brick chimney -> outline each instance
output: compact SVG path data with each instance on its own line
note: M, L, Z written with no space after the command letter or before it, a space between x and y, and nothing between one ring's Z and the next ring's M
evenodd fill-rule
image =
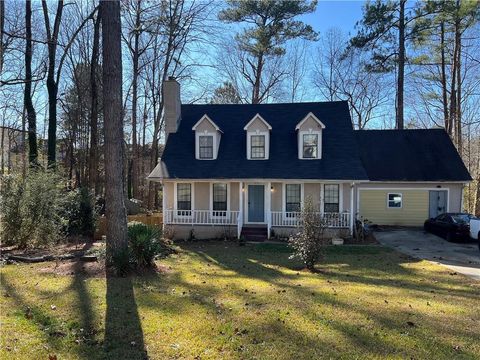
M181 111L180 88L180 84L173 77L169 77L163 84L164 107L163 109L164 113L165 127L165 137L167 140L169 133L177 133L178 126L181 120Z

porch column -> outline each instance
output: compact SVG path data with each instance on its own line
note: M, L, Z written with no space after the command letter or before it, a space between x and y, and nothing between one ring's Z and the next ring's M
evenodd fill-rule
M355 183L353 182L351 183L350 194L350 227L349 225L350 230L350 234L353 235L353 230L355 218L354 205L354 187Z
M243 192L243 188L244 184L245 183L241 182L239 184L239 214L237 218L237 238L240 238L241 232L241 230L243 226L243 200L244 202L243 196L244 198Z
M165 230L165 223L166 223L165 219L167 216L168 221L170 221L166 212L166 205L167 201L166 196L165 187L163 182L161 182L162 190L162 219L163 217L162 224L162 232L166 231Z
M267 238L270 238L271 228L271 205L272 189L271 191L272 186L271 182L268 182L267 185L267 189L266 189L268 194L267 195L266 207L265 213L267 225Z

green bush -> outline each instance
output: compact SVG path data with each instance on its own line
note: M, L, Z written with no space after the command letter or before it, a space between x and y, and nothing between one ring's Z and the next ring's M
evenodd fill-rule
M130 222L128 225L128 235L130 254L132 258L132 262L136 268L144 269L145 268L154 267L154 262L155 256L161 253L162 248L161 239L161 232L158 228L137 222Z
M15 245L22 248L51 245L57 243L64 237L63 230L67 220L62 216L65 202L64 188L60 177L51 171L37 170L30 170L25 179L18 176L8 176L0 178L0 231L2 242L7 245Z
M84 187L70 191L68 194L66 203L64 216L67 220L67 225L65 230L68 235L82 235L92 237L94 233L97 214L95 208L94 195L85 187Z

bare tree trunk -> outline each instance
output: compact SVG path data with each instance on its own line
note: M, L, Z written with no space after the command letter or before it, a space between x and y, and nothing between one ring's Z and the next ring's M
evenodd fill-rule
M252 97L252 104L256 104L260 102L260 95L261 79L263 68L263 54L258 55L256 70L255 79Z
M405 6L406 0L400 0L399 29L399 44L398 67L397 92L396 126L397 129L404 129L404 78L405 56Z
M0 0L0 75L2 74L3 66L4 51L3 44L3 38L5 22L5 2L4 0Z
M460 27L460 22L458 19L458 27L456 23L456 35L455 33L456 40L456 44L458 47L457 53L456 68L457 87L456 114L456 132L455 130L456 138L456 143L458 151L461 157L463 152L462 129L462 123L461 102L462 94L461 90L462 86L461 71L461 35L459 27ZM457 0L457 5L459 1Z
M42 5L44 16L45 25L48 41L48 63L47 80L46 82L48 94L48 107L49 111L48 128L48 137L47 150L48 166L55 167L56 157L56 137L57 115L57 111L56 107L57 103L58 85L55 79L56 53L59 30L61 20L63 11L63 0L59 0L55 17L53 31L51 30L47 5L46 0L42 0Z
M126 210L124 200L123 177L124 173L123 152L123 144L124 139L122 111L122 69L120 1L101 0L103 64L102 71L103 82L105 142L105 177L109 183L106 187L106 200L107 246L107 264L111 267L114 255L121 251L125 251L127 247L127 227Z
M98 183L98 107L98 97L97 74L97 70L99 51L100 27L101 15L100 10L94 25L94 34L93 45L90 69L91 104L90 123L90 142L89 165L89 182L90 188L94 190L95 194L97 195L99 190Z
M0 165L0 174L3 175L4 175L5 163L4 155L5 151L5 133L7 130L7 128L5 126L6 121L6 117L3 117L2 124L2 128L0 128L0 136L1 134L0 143L1 160Z
M445 25L443 20L440 25L441 37L441 50L440 48L441 54L441 73L442 95L442 101L444 116L444 125L447 132L451 135L451 124L449 120L448 102L447 91L446 67L445 52Z
M136 2L136 13L134 35L134 48L132 54L133 57L132 62L133 68L132 91L132 165L131 174L132 194L134 198L138 198L138 175L139 177L138 164L139 159L138 156L137 131L138 84L139 62L139 48L140 32L141 20L140 16L141 8L141 1Z
M29 160L30 166L38 166L38 155L36 131L36 113L33 105L32 96L32 72L31 68L32 62L32 29L31 20L32 14L31 5L31 1L25 1L25 8L26 11L25 16L26 41L25 56L25 76L24 99L24 106L27 116L28 128Z
M474 213L478 218L480 215L480 175L476 180L476 189L474 209Z
M457 98L458 100L456 85L459 83L456 76L460 74L458 70L459 64L458 62L460 50L459 45L459 33L460 29L459 28L460 22L458 13L454 16L456 16L454 29L455 35L453 56L452 57L451 78L450 101L450 125L451 129L450 134L458 150L457 132L458 120L458 116L457 109L458 111Z

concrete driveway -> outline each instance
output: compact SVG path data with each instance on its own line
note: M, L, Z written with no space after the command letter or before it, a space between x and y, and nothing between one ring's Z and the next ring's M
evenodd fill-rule
M394 248L399 251L416 258L428 260L445 266L454 271L471 277L480 281L480 254L478 244L473 242L469 243L450 243L439 237L425 232L421 230L390 230L388 231L379 231L375 232L376 239L382 244Z

